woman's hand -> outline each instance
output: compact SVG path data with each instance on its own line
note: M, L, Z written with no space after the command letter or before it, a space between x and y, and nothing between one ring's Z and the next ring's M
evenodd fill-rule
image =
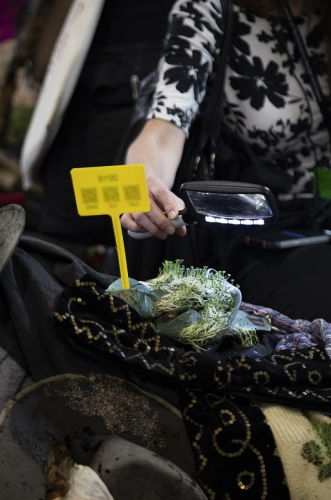
M168 235L176 233L182 236L186 235L186 230L185 226L175 229L170 221L178 217L178 211L185 206L183 201L172 193L160 179L154 176L148 176L147 182L150 200L151 210L146 213L128 213L123 215L121 219L122 226L134 232L148 232L160 239L166 239Z
M144 164L151 208L148 213L125 213L121 218L121 223L123 227L134 232L148 232L160 239L165 239L169 235L176 233L182 236L186 235L186 228L182 227L175 229L170 221L178 217L178 211L184 208L184 202L174 194L171 190L182 154L186 136L184 132L174 124L158 119L152 119L147 123L139 136L129 149L126 160L126 164Z

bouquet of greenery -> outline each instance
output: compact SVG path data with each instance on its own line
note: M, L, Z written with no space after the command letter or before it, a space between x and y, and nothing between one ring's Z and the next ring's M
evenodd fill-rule
M151 320L154 324L157 333L166 338L190 345L193 349L198 350L209 344L218 344L227 335L236 336L238 346L249 347L259 343L255 326L249 320L245 313L239 310L241 302L241 292L233 283L228 281L229 277L222 271L204 268L185 268L180 261L171 262L165 261L157 277L147 282L139 282L130 278L130 289L122 289L121 280L115 282L106 290L111 294L121 297L143 317ZM266 321L265 329L270 329Z

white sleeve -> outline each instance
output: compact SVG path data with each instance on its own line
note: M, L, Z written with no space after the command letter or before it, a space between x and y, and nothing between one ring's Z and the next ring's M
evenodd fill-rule
M174 5L169 15L169 26L163 54L158 66L159 78L148 118L160 118L174 123L181 128L188 134L191 122L198 112L199 106L205 95L207 80L213 68L215 56L219 51L222 37L223 24L220 0L177 0Z

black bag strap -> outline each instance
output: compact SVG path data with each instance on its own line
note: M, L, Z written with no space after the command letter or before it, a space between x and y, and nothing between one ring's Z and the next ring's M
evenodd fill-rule
M224 25L224 32L221 51L217 66L216 73L207 102L202 119L202 123L199 138L198 151L203 151L209 139L215 146L216 144L223 118L224 109L223 111L224 86L227 64L232 40L233 26L234 22L233 1L231 0L222 0L221 2Z
M294 43L298 51L308 77L311 86L317 102L320 108L321 112L329 131L331 137L331 119L330 100L323 92L321 88L320 83L316 76L310 63L308 54L300 32L297 25L294 20L291 10L286 2L283 7L284 16L291 34Z

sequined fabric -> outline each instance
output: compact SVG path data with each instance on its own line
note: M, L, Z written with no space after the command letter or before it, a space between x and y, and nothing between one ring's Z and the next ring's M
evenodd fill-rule
M61 338L76 342L93 352L108 353L110 362L120 360L127 373L138 374L148 380L156 393L163 388L169 388L177 394L196 464L196 478L208 499L288 499L289 494L282 466L271 430L262 412L256 403L262 401L328 412L331 406L331 374L330 361L323 347L312 346L301 350L284 350L265 357L255 357L242 354L226 356L208 352L196 353L185 351L157 335L151 322L144 320L122 300L107 293L87 275L74 285L64 290L59 298L54 315L55 327Z

